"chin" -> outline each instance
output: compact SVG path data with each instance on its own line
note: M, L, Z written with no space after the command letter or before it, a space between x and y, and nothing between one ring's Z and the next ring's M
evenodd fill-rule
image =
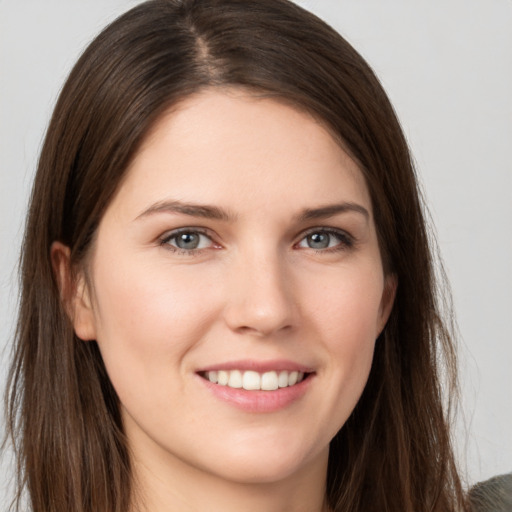
M270 484L285 480L324 459L326 464L328 452L328 446L319 452L306 451L303 445L297 441L290 443L290 434L288 438L279 443L276 439L270 443L250 443L243 445L234 443L228 453L224 453L221 459L222 463L216 472L224 479L240 483L255 484Z

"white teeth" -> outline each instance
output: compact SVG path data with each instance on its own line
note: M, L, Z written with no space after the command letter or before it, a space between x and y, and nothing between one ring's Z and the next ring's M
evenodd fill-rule
M229 372L225 371L218 371L218 384L223 385L227 385L229 380Z
M261 379L260 375L256 372L252 371L246 371L243 375L243 388L247 390L257 390L261 389Z
M288 385L288 372L286 371L282 371L279 373L278 380L278 384L280 388L289 386Z
M236 370L229 372L229 377L228 386L232 388L242 388L242 375L240 371Z
M274 371L269 371L271 372L266 372L262 375L261 384L261 389L264 390L268 391L275 390L279 388L278 381L278 377L276 372Z
M286 387L292 386L301 382L304 378L304 373L296 371L288 371L284 370L279 372L273 371L265 372L261 374L255 371L248 371L234 370L228 371L221 370L205 372L205 376L210 382L237 389L242 388L246 390L260 390L271 391Z

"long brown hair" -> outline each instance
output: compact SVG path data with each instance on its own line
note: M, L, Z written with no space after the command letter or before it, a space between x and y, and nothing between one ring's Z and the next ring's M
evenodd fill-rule
M281 99L311 113L324 123L362 169L370 192L385 271L396 275L399 287L389 322L377 342L370 378L353 414L331 442L326 496L334 512L414 512L466 510L449 435L449 411L442 396L453 396L455 380L455 356L449 328L441 319L431 246L410 154L395 113L377 78L362 58L341 36L318 18L287 0L153 0L137 6L112 23L89 46L74 67L58 99L40 157L29 210L21 260L21 302L7 398L8 428L17 453L19 494L26 487L33 512L127 512L133 497L130 457L122 425L118 398L109 380L95 342L84 343L77 339L62 303L50 260L50 246L56 240L70 247L72 266L83 264L101 218L137 149L157 119L175 103L205 87L238 86ZM442 389L441 370L447 375L448 389Z

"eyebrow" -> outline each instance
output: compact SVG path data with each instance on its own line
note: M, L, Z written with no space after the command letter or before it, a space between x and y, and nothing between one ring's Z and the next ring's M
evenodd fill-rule
M227 211L219 207L205 204L186 203L181 201L172 200L170 201L162 201L154 204L145 210L140 215L136 216L136 220L156 213L160 213L164 212L181 214L196 217L200 217L210 219L226 221L230 221L234 220L235 216Z
M136 220L158 213L175 213L185 215L229 222L235 220L236 216L226 210L216 206L204 204L196 204L174 200L158 202L152 205L136 217ZM367 209L357 203L347 202L343 202L314 208L305 209L295 216L295 220L300 222L330 218L336 215L351 212L355 212L361 214L369 221L370 215Z
M335 204L327 205L316 208L303 210L297 217L297 220L301 222L305 221L323 219L329 218L339 214L350 212L355 212L363 215L367 221L371 218L368 210L359 204L350 202L344 202Z

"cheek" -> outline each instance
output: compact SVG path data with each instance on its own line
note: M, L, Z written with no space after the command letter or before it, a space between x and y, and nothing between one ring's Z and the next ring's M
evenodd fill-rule
M311 317L324 333L333 350L348 351L356 351L369 341L373 342L377 338L379 330L384 279L379 267L371 265L366 268L342 268L338 271L324 276L322 282L312 290L310 304Z
M324 286L317 288L317 292L311 296L310 321L314 331L321 335L321 349L330 363L325 367L326 387L324 397L333 419L330 435L334 434L347 419L355 406L366 384L371 367L378 330L383 283L382 274L370 268L368 271L339 273L324 282Z
M127 378L143 383L151 383L158 377L169 375L169 368L182 372L183 357L197 345L215 317L216 301L212 287L206 286L200 275L194 276L191 272L175 271L165 265L148 265L142 257L129 262L118 261L117 265L96 265L95 270L95 306L97 326L97 340L109 374L114 386ZM98 257L98 262L105 261Z
M209 295L211 290L197 273L182 271L163 264L157 265L146 263L142 256L134 261L122 262L116 265L97 265L94 278L96 283L95 295L97 307L97 315L100 331L109 329L108 336L105 331L105 338L116 337L116 332L128 334L143 331L148 333L148 340L160 338L164 343L171 335L175 341L180 341L180 333L198 324L198 318L209 314L206 307L211 301L199 299Z

